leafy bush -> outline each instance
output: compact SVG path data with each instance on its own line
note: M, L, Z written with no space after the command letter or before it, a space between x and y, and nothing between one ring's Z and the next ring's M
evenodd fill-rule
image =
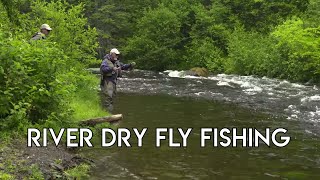
M188 56L185 57L187 64L191 67L205 67L212 72L218 73L223 72L223 53L220 49L215 46L214 45L211 38L205 38L201 39L194 39L191 44L191 45L188 50Z
M229 54L228 59L225 64L225 68L227 72L245 75L256 75L274 77L280 77L282 73L283 68L282 61L280 58L278 50L275 46L276 41L270 37L261 35L262 34L251 32L246 32L242 29L238 27L231 35L229 39L228 50Z
M179 58L179 50L174 47L179 43L181 39L180 34L180 29L181 23L178 18L176 14L166 7L162 7L157 9L148 11L143 18L140 19L137 26L137 34L129 40L125 50L131 59L136 61L139 67L139 68L155 70L164 70L168 68L174 67L178 64Z
M80 164L80 165L68 170L64 172L68 178L73 179L82 179L89 178L88 171L89 173L90 167L90 166L86 164Z
M318 81L320 80L320 36L319 38L320 27L306 27L303 20L299 18L288 19L283 25L278 26L276 30L271 34L278 39L277 47L281 50L281 56L283 61L287 68L285 70L286 76L285 78L291 79L295 81L307 81L311 79Z
M33 123L38 123L45 119L53 112L59 112L62 108L62 101L67 93L63 92L68 90L69 86L63 85L62 80L59 80L59 75L64 73L68 70L66 64L67 58L53 43L47 42L36 42L32 44L17 40L9 40L0 46L0 56L2 73L4 74L1 84L0 90L1 94L5 94L1 100L1 105L0 116L7 119L12 119L8 122L11 122L1 126L3 128L11 128L20 124L15 121L20 121L24 119L23 115ZM2 43L5 40L1 39Z
M73 109L70 102L78 91L89 90L96 82L89 76L89 72L84 70L87 62L92 62L94 59L96 44L95 40L96 34L95 30L90 28L86 28L86 19L81 16L83 5L71 6L64 2L59 1L48 3L37 1L32 4L32 10L28 16L20 15L21 27L19 29L20 34L8 32L10 23L6 16L0 18L0 103L0 130L2 133L6 131L15 130L22 131L31 124L58 124L66 126L71 123ZM36 27L45 22L49 24L54 28L48 39L44 40L29 42L30 36L26 32L30 32L28 28L32 27ZM34 18L37 13L41 18Z
M49 24L53 29L49 36L49 40L52 42L56 42L60 49L64 50L65 55L72 57L72 59L80 61L83 63L91 62L95 57L98 46L97 41L97 33L95 28L88 27L87 19L83 17L83 11L84 5L81 3L77 5L71 5L61 0L53 1L49 3L44 1L38 1L40 0L32 2L31 7L32 11L28 13L23 16L24 21L23 25L29 34L24 36L25 38L29 37L30 38L35 32L39 31L39 26L44 23Z

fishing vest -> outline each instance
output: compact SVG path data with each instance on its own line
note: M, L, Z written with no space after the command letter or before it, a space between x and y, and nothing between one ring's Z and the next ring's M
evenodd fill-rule
M30 39L32 40L36 40L45 39L46 38L45 34L41 33L42 32L38 32Z
M116 66L110 61L112 60L107 59L106 60L108 67L110 67L112 69ZM112 77L114 71L110 71L112 72L105 73L104 76L108 77Z

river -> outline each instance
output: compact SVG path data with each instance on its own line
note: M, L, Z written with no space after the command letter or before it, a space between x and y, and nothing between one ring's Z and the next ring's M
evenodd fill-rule
M143 140L143 147L121 147L103 148L99 146L84 150L84 154L95 160L96 165L92 170L92 175L89 179L274 179L320 179L320 91L317 86L310 86L273 79L221 74L205 78L201 77L187 76L182 72L176 71L166 71L161 73L136 70L125 74L119 81L118 88L119 93L115 103L114 113L120 113L124 114L124 120L119 123L117 127L134 128L149 128ZM280 127L287 129L291 140L288 146L281 148L263 145L257 147L213 147L209 141L205 148L200 148L200 129L204 127L248 128L253 127L262 130L266 128L274 129ZM187 147L181 148L168 147L165 140L160 148L155 147L155 131L157 127L176 128L194 128L189 137ZM174 136L176 141L182 140L178 136Z

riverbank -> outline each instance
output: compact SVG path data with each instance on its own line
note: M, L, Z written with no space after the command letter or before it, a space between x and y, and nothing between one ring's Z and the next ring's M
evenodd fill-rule
M62 141L58 147L54 145L52 140L49 140L48 147L27 147L26 134L26 130L25 133L19 132L1 132L0 159L0 179L70 179L87 177L94 162L91 160L78 154L78 149L72 148L66 148L64 135ZM78 91L76 95L70 101L70 106L72 110L72 115L69 120L64 120L65 124L60 122L47 124L41 125L37 124L33 125L28 125L29 128L36 128L40 129L45 128L54 128L55 131L61 128L73 127L78 128L84 127L79 122L87 119L111 115L99 104L101 104L99 95L97 91L87 89ZM104 123L96 127L90 129L94 132L98 132L101 128L110 126L110 123Z
M0 150L0 179L57 179L55 178L64 179L69 179L87 177L91 164L92 166L93 161L80 156L75 152L69 150L62 146L56 147L52 144L49 144L48 147L43 147L39 148L35 147L28 148L22 140L19 140L19 142L14 142L1 147Z

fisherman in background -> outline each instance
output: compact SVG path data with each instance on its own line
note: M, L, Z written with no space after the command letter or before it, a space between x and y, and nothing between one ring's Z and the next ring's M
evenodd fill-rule
M47 37L52 29L48 24L42 24L40 28L40 32L38 32L34 35L33 36L31 39L32 40L41 40L46 38L46 35Z
M121 76L121 71L124 70L132 70L135 65L134 61L133 63L127 64L120 63L119 57L120 53L116 48L112 48L114 49L111 49L110 53L105 56L103 62L102 62L100 67L101 77L101 81L100 86L104 96L103 104L104 102L105 107L107 107L110 112L113 110L113 99L116 94L116 92L117 78Z

